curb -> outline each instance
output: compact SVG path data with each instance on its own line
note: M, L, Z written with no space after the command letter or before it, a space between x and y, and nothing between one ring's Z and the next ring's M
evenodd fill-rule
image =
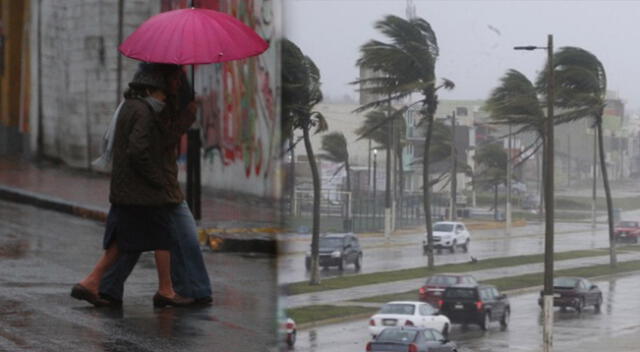
M25 204L41 208L97 221L106 222L107 212L103 209L81 205L54 197L47 196L14 188L4 186L0 185L0 199L22 204Z
M275 236L277 229L269 228L215 229L208 229L198 228L198 235L201 245L206 243L213 252L250 252L277 255L277 242ZM0 199L11 202L29 205L40 208L105 223L108 212L104 209L79 204L55 197L48 196L11 187L0 185Z

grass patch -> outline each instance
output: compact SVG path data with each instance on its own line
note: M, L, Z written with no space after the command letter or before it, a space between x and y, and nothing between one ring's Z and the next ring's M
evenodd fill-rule
M618 263L617 267L613 269L607 264L598 265L579 268L567 269L554 271L554 276L576 276L589 278L594 277L636 271L640 270L640 260ZM494 279L482 281L481 283L495 285L500 291L504 291L539 286L543 284L543 273L533 273L521 275ZM396 300L418 300L417 289L412 291L395 294L391 294L375 296L354 300L358 302L377 303L384 303Z
M356 306L350 306L342 307L344 306L321 305L310 306L290 309L286 311L287 316L293 319L298 324L302 324L314 321L318 321L349 316L367 315L374 314L379 309L375 308Z
M288 295L292 295L325 291L327 290L342 289L359 286L405 280L423 278L434 274L447 272L458 273L480 270L544 262L544 254L528 255L484 259L474 263L465 263L449 264L438 266L431 270L426 267L422 267L383 272L364 274L342 277L332 278L323 280L320 285L309 285L308 281L293 283L286 286L286 291ZM554 255L555 261L605 255L608 253L608 249L595 249L593 250L580 250L557 253ZM618 248L622 250L635 246L626 246Z

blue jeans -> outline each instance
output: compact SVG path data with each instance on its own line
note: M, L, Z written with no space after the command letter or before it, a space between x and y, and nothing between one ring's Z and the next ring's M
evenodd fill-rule
M203 259L197 236L196 223L186 203L182 202L171 211L171 235L172 239L171 256L171 273L174 291L183 297L198 298L210 297L212 293L209 277ZM141 252L121 252L115 264L105 273L100 283L100 293L115 299L122 300L124 289L124 284L140 257Z

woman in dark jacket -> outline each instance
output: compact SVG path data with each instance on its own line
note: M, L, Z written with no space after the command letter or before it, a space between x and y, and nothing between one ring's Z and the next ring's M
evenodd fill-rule
M131 83L118 117L115 132L113 150L113 165L109 198L112 205L108 216L104 242L105 252L89 275L73 287L71 294L74 298L85 300L97 306L109 305L109 301L99 297L98 290L100 281L106 270L112 266L121 252L138 252L154 250L159 282L159 288L153 300L155 306L173 305L178 306L192 304L192 299L182 297L176 294L172 286L170 261L171 237L171 210L182 202L182 195L176 182L168 176L166 170L175 166L171 165L174 145L167 142L173 137L159 114L163 110L167 96L169 78L178 72L179 66L169 65L151 65L145 70L138 71Z

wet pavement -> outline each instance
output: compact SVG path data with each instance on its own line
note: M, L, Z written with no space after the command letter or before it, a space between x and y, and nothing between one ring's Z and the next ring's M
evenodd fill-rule
M490 230L471 230L472 240L469 252L464 254L459 248L454 254L445 249L434 257L436 265L464 262L468 262L472 256L480 260L487 258L543 253L544 249L544 224L535 224L513 228L511 235L505 235L504 229ZM343 272L334 267L321 270L321 277L325 278L418 267L427 265L427 258L422 251L422 242L425 234L419 233L396 235L388 242L381 236L362 236L360 240L364 255L362 269L358 272L351 264ZM608 232L605 224L598 224L595 232L588 223L556 223L555 251L559 252L582 249L604 248L609 246ZM308 280L309 275L304 266L305 253L310 245L310 237L306 235L288 235L285 251L279 258L279 283L288 283ZM636 212L627 215L632 217Z
M157 278L152 253L143 256L127 282L123 310L115 310L94 308L69 296L70 287L89 272L101 253L101 244L104 225L98 222L32 207L0 201L0 304L0 351L142 351L265 351L276 342L276 317L277 295L275 283L277 279L275 257L262 255L203 252L213 287L213 305L209 307L179 309L173 308L153 309L152 297L157 287Z
M570 310L563 312L556 308L554 315L554 350L570 352L597 351L622 352L637 351L640 343L640 321L637 313L640 309L640 302L637 298L637 294L640 290L640 274L635 274L599 280L593 280L603 292L604 301L600 314L590 307L580 314ZM525 293L509 295L512 310L510 326L504 331L495 321L487 332L483 332L479 327L470 325L465 327L455 324L450 334L450 339L457 343L461 352L505 352L509 351L536 352L542 350L541 344L542 338L541 311L537 304L538 290L532 290ZM299 331L295 351L320 352L363 351L370 338L367 328L368 318L358 321L317 327Z

